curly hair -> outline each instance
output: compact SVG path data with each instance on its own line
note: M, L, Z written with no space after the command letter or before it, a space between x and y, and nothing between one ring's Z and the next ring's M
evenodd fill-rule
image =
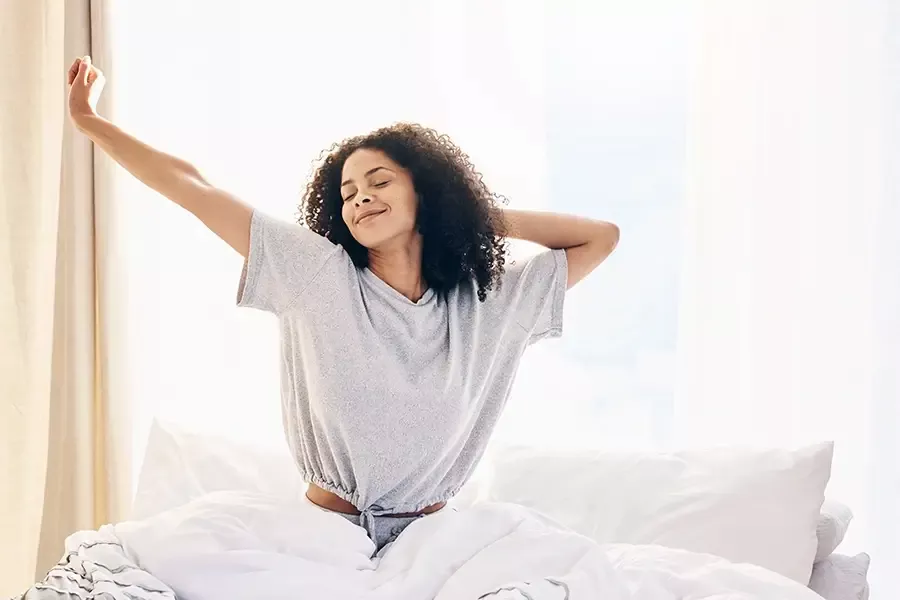
M423 239L422 273L426 284L442 296L462 282L475 280L479 300L483 302L488 291L499 286L505 263L507 246L502 216L498 209L500 203L506 204L505 197L490 192L481 174L476 171L469 157L445 135L417 124L397 123L363 135L348 138L323 151L300 204L301 223L333 242L342 245L358 268L368 266L368 250L353 238L341 215L343 202L340 192L341 174L345 161L355 151L362 148L381 151L411 173L414 188L418 195L417 229Z

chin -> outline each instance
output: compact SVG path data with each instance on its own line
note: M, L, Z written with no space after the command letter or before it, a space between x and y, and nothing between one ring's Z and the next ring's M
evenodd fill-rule
M410 232L404 231L379 231L373 230L364 232L364 234L359 236L354 236L354 239L368 250L373 250L382 249L389 245L394 244L398 241L406 239Z
M369 250L376 249L390 239L390 237L381 235L373 235L374 232L365 232L369 235L353 235L354 239L362 246Z

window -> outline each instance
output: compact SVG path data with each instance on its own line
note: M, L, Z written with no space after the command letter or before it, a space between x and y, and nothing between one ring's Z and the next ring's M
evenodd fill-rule
M117 7L119 50L112 70L120 123L143 139L193 162L212 180L262 209L291 220L314 158L334 141L397 120L415 120L446 132L471 155L493 189L510 198L512 206L576 213L616 221L624 231L620 248L600 270L568 294L565 338L534 346L527 355L498 435L505 439L631 447L661 444L668 440L673 393L679 211L682 189L687 20L681 8L661 4L522 5L510 2L258 3L254 5L171 1ZM282 444L276 324L269 316L233 308L241 259L188 215L124 175L120 185L129 224L131 315L128 325L134 344L134 388L140 440L151 416L265 443ZM134 457L139 464L144 447L137 445Z

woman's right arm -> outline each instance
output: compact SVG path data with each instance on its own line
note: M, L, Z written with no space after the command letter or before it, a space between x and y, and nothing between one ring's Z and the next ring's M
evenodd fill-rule
M90 64L89 57L76 60L68 74L69 92L69 112L76 127L119 164L146 185L192 213L217 235L245 258L249 251L252 208L234 196L210 184L193 165L183 160L155 149L135 138L96 113L96 102L104 85L103 73Z

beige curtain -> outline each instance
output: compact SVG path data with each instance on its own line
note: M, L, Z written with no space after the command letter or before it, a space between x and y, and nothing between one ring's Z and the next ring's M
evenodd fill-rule
M108 3L88 0L1 0L0 5L0 56L5 57L6 73L0 91L0 370L0 537L0 597L19 593L38 579L62 556L64 538L73 532L124 518L130 498L130 485L127 404L120 390L125 381L123 346L114 326L123 304L115 285L117 268L115 214L111 209L112 164L71 127L65 112L65 73L73 57L89 53L105 72L113 68L109 57ZM111 112L109 87L102 109Z

